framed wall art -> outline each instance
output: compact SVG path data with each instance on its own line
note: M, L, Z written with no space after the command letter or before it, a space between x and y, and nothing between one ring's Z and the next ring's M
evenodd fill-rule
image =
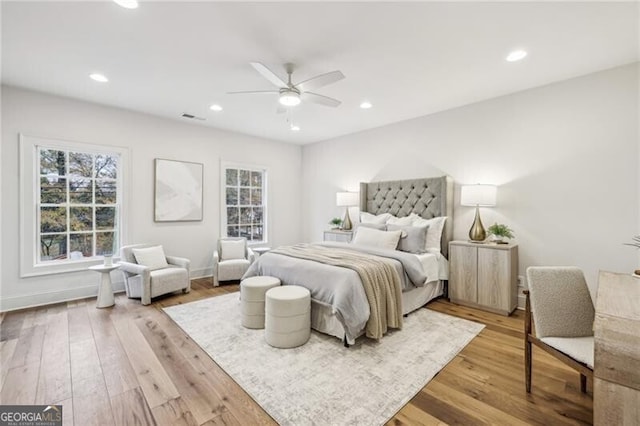
M155 188L154 221L159 222L184 221L201 221L203 217L203 164L198 163L161 159L155 159Z

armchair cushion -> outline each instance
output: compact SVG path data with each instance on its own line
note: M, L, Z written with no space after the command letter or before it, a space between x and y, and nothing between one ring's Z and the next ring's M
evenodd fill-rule
M249 267L251 262L246 259L233 259L218 263L218 273L217 277L219 281L236 280L242 277Z
M155 247L141 248L136 248L132 249L136 262L141 265L148 267L152 271L164 268L166 268L168 265L164 251L162 246L153 246Z
M587 337L573 337L569 338L553 337L549 337L541 338L540 340L550 346L593 369L594 363L594 339L591 335Z
M165 268L155 270L150 273L150 277L153 284L151 287L151 297L153 297L175 291L176 289L185 288L185 283L189 282L188 272L185 268L174 266L169 266Z
M242 239L237 240L220 240L220 251L221 261L231 260L236 259L246 259L246 240Z

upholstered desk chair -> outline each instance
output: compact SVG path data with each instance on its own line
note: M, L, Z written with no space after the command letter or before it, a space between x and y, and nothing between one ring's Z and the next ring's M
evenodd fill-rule
M214 251L213 258L213 282L214 287L219 286L221 281L240 280L249 267L255 261L256 255L248 246L245 238L231 238L223 238L218 240L217 250Z
M129 298L140 298L143 305L151 304L151 298L168 293L181 290L185 293L190 292L190 280L189 276L190 260L179 257L165 255L162 246L152 246L148 244L140 244L121 247L121 253L120 270L123 274L126 293Z
M594 351L593 324L595 316L595 309L582 271L575 267L530 267L526 270L529 289L524 291L526 298L525 323L525 369L526 391L531 393L532 353L532 344L534 344L576 370L580 373L580 387L582 392L586 392L586 381L593 378ZM535 327L535 337L532 333L532 314Z

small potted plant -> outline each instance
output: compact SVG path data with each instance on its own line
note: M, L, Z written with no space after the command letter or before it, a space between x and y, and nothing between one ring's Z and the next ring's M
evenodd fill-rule
M507 225L495 223L487 229L488 234L493 236L493 241L499 244L508 244L504 239L509 239L514 238L514 234L512 229L510 229Z
M626 245L632 246L638 248L640 248L640 236L635 236L631 239L634 240L630 243L623 243Z
M329 223L333 228L331 229L339 229L342 223L342 219L336 217L332 219L331 220Z

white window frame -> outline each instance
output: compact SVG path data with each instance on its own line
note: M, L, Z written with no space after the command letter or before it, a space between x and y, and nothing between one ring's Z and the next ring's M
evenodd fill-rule
M268 210L268 176L269 172L267 167L259 165L221 161L220 173L220 234L222 238L227 237L227 216L226 193L226 169L237 169L248 170L262 173L262 194L263 216L263 239L259 241L247 240L248 245L253 246L268 244L269 226L268 221L269 217Z
M123 147L95 145L20 134L20 275L24 277L81 271L85 270L89 266L103 260L103 256L96 256L73 260L69 259L63 261L47 262L39 262L40 243L38 239L39 213L38 209L40 204L39 195L39 148L73 151L96 154L119 154L119 160L116 185L117 199L116 203L119 211L117 229L119 246L124 244L126 232L126 208L125 183L128 176L128 149ZM119 253L115 252L113 256L117 257Z

